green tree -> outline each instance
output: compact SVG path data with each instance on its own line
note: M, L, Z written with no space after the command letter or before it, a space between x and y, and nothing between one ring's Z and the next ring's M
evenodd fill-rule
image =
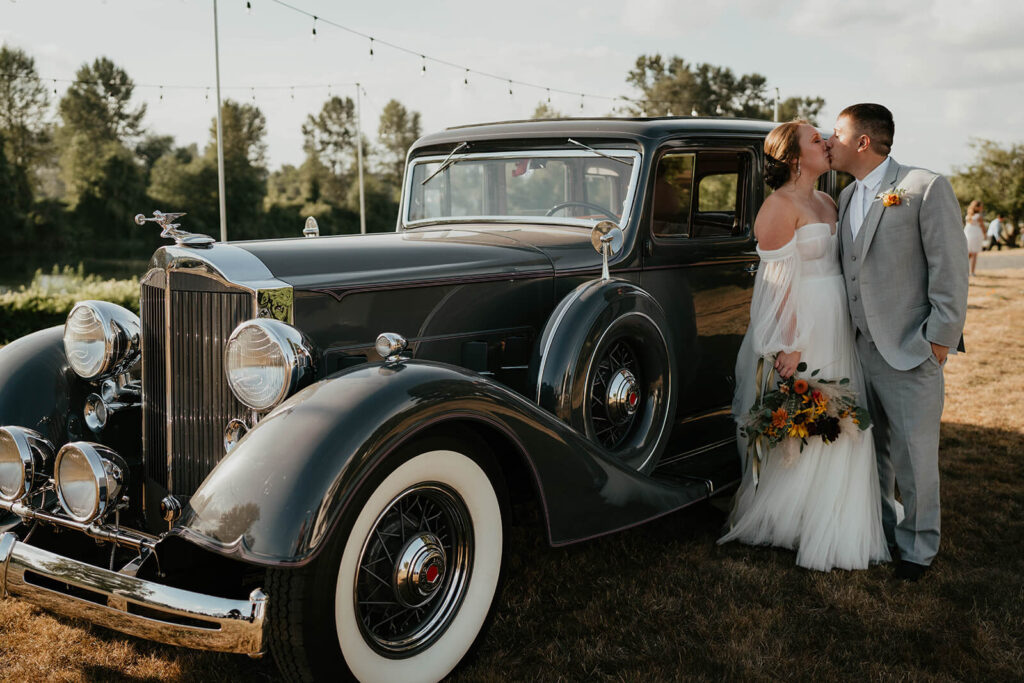
M104 221L119 223L137 213L145 185L144 170L133 150L135 143L142 133L141 122L145 112L145 104L133 109L131 102L135 84L126 73L107 58L98 58L91 64L85 64L76 72L76 79L59 103L59 111L62 124L57 132L57 141L60 148L61 177L66 187L66 198L72 210L88 198L91 210L102 209L103 217L97 216L97 226ZM105 209L103 205L106 199L111 200Z
M955 169L951 180L961 206L965 207L971 200L978 199L985 205L987 214L992 217L998 211L1011 219L1015 226L1014 242L1020 231L1020 225L1024 220L1024 144L1018 143L1004 146L994 141L974 138L970 143L974 153L974 160L965 167Z
M340 176L350 169L355 152L356 132L355 105L352 99L334 96L326 101L317 116L309 115L302 127L304 139L304 150L308 156L314 156L326 166L334 176Z
M559 111L546 102L543 101L538 103L534 111L531 116L532 119L558 119L565 118L565 114Z
M393 196L397 199L400 195L407 153L410 147L422 135L421 116L419 112L407 110L399 101L392 99L384 107L381 113L378 129L378 137L380 150L378 163L384 184L391 187Z
M267 191L268 174L265 166L266 144L266 118L255 105L226 100L222 105L222 127L224 138L225 193L229 240L259 237L262 224L264 197ZM164 154L153 164L148 192L152 199L163 204L164 211L184 211L190 215L182 222L186 230L219 236L219 218L216 121L215 117L210 124L210 141L201 155L195 146L174 149Z
M7 189L5 193L13 196L14 205L22 212L27 211L31 206L36 180L36 172L48 155L51 133L47 118L49 96L36 71L34 59L20 49L1 46L0 51L0 135L4 140L2 151L8 167Z
M756 72L737 76L730 68L704 63L692 64L677 56L665 59L659 54L640 56L626 78L626 82L641 92L641 97L625 108L626 112L635 115L644 113L649 116L687 115L693 112L705 116L733 116L771 120L774 116L774 100L768 95L766 77ZM797 113L814 122L824 103L823 99L793 97L780 104L780 120L790 118L781 116L783 111Z

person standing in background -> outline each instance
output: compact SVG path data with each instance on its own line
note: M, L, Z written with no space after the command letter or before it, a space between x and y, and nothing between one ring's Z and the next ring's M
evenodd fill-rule
M1002 234L1004 226L1002 213L997 213L995 218L988 224L987 237L988 242L987 247L988 250L997 249L1001 250L1003 245Z

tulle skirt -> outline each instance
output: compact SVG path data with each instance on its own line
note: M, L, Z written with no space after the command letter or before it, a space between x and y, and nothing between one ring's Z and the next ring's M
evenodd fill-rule
M801 453L780 447L766 455L755 490L743 437L738 440L745 473L735 498L728 531L718 542L738 541L753 545L769 545L797 550L796 564L814 570L865 569L871 564L891 560L881 524L881 498L871 431L843 432L835 442L825 445L818 437L811 437ZM803 279L800 285L801 309L815 312L809 347L801 356L808 369L799 375L809 377L813 370L820 370L815 379L849 379L864 406L862 375L856 354L842 277L837 275ZM737 365L737 392L733 413L744 416L754 401L753 373L757 363L745 339Z

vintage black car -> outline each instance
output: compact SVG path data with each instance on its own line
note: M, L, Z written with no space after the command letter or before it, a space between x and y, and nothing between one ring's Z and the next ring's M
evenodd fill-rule
M451 671L478 637L490 611L501 574L504 536L511 510L534 501L551 545L566 545L642 523L725 490L740 477L730 404L733 371L758 263L751 225L764 196L762 141L772 124L742 119L668 119L517 122L452 128L419 140L409 152L400 216L395 233L320 238L314 224L296 239L224 244L179 230L174 214L154 214L174 244L158 249L141 284L141 317L107 302L81 301L63 325L19 339L0 352L0 592L133 635L173 644L258 656L268 649L288 679L332 679L345 669L360 680L437 680Z

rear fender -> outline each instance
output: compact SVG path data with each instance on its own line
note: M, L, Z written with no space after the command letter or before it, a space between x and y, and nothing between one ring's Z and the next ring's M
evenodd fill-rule
M504 435L515 447L506 450L526 461L544 511L548 535L552 545L563 545L637 524L708 496L704 483L668 485L626 468L609 459L558 418L501 385L464 369L427 361L409 361L398 366L361 365L305 389L268 415L221 461L190 500L173 533L213 551L262 565L303 565L314 558L362 486L372 485L374 474L395 450L429 428L434 433L447 422L476 421Z

